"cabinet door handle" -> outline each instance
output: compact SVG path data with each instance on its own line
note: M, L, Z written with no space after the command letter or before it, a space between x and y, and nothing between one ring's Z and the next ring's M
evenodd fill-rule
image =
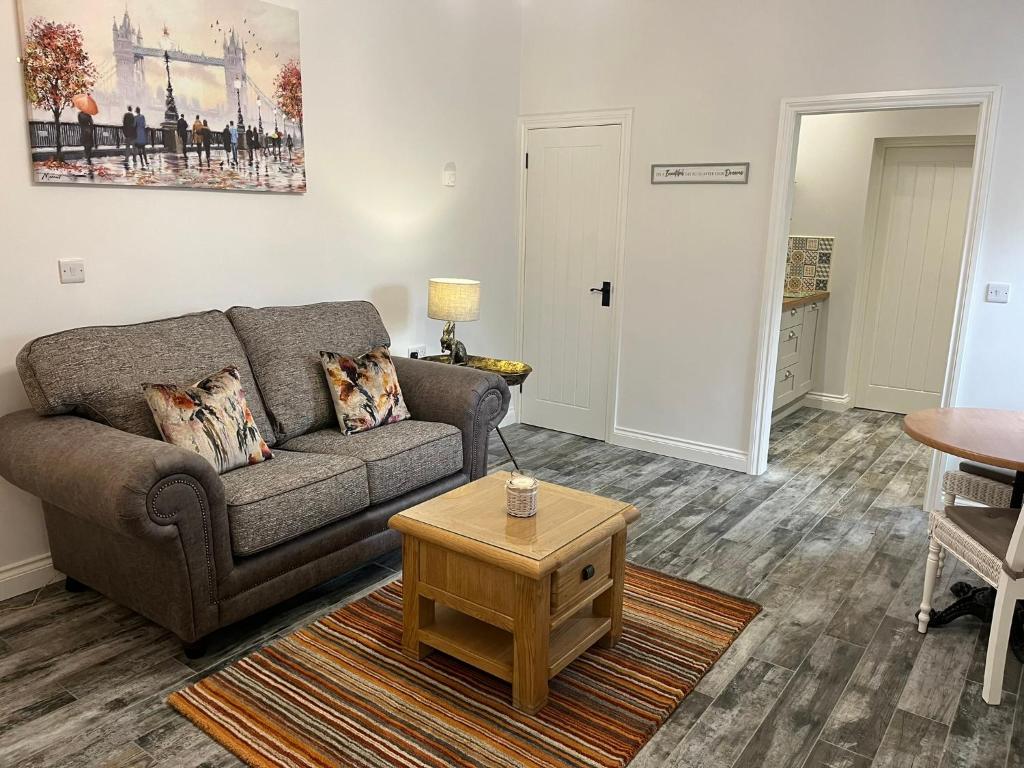
M816 311L817 309L817 305L816 303L812 303L810 306L810 310L812 311Z
M793 308L795 309L791 309L791 316L795 316L797 313L797 309Z
M787 370L785 374L784 375L784 379L788 379L792 377L793 375L792 371Z
M591 564L589 564L582 569L581 578L585 581L591 579L595 574L595 567Z
M791 339L795 338L796 334L795 331L793 331L791 330L788 335L788 338Z

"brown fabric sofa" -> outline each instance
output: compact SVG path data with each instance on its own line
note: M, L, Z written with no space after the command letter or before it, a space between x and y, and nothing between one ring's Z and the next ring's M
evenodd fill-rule
M41 499L55 568L175 632L193 654L201 651L202 637L393 549L400 541L386 523L394 513L486 474L488 435L506 413L511 395L502 378L466 368L395 357L400 384L413 419L348 437L339 432L318 356L320 349L355 354L391 341L374 306L362 301L290 307L212 311L135 325L73 329L27 343L19 355L17 366L33 409L0 417L0 475ZM142 395L141 382L190 383L231 364L238 367L253 417L274 452L273 460L220 475L196 454L161 441Z

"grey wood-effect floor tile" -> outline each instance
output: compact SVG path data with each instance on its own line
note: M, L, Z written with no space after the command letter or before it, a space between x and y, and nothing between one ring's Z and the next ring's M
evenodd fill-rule
M729 684L704 712L664 764L676 768L730 768L742 752L750 736L779 698L792 676L792 672L760 660L750 659L737 673Z
M822 727L847 684L865 649L824 635L817 641L768 715L758 728L735 764L736 768L765 768L769 766L799 766L806 759L817 740Z
M981 697L982 685L969 681L965 685L955 718L950 728L945 750L941 764L942 768L1001 768L1007 763L1017 697L1012 694L1004 694L1000 706L991 706L985 703Z
M855 520L860 518L874 502L889 483L919 448L919 444L904 434L891 443L868 470L850 486L850 488L829 511L829 515L842 519Z
M870 768L872 761L868 758L848 751L823 741L818 741L803 764L803 768Z
M864 435L866 439L856 447L792 511L789 526L805 530L809 523L831 512L838 502L898 438L901 433L900 423L888 413L885 419L876 423L863 423L849 433L853 437Z
M1006 768L1024 768L1024 696L1018 696L1016 703L1014 722L1012 731Z
M853 526L852 522L838 520L830 517L823 517L802 539L771 574L771 580L778 583L799 586L806 585L813 576L832 556L845 536Z
M103 720L129 705L171 685L185 681L191 671L173 659L166 659L145 669L119 675L120 685L111 685L84 698L75 700L34 720L0 732L0 764L15 765L35 753L74 739L80 734L97 727Z
M924 638L913 626L887 616L879 627L821 733L821 739L853 752L870 757L875 755L913 667Z
M756 652L758 657L792 669L798 667L817 639L825 630L871 559L872 553L879 545L875 531L861 524L854 524L842 539L840 547L805 583L801 592L789 607L781 612L777 628Z
M926 635L898 703L899 708L919 716L948 725L952 724L978 639L979 629L975 622L954 622L946 626L933 629ZM943 685L936 685L936 677L941 677Z
M858 581L853 585L826 631L830 634L858 645L865 645L869 643L912 565L911 561L898 558L879 550L872 559Z
M873 768L937 768L940 763L948 732L947 726L897 708L891 719L884 737L872 764Z
M681 576L695 559L722 538L722 534L738 521L750 513L760 502L754 498L737 495L695 525L676 537L663 541L652 540L660 549L646 560L642 559L647 550L643 547L634 550L634 554L627 553L634 562L644 562L651 567L675 575ZM687 514L688 504L680 513ZM694 503L701 503L699 497Z
M168 721L158 728L140 737L134 744L150 754L159 754L162 762L183 768L199 767L210 768L225 768L244 765L241 761L181 716Z
M686 578L729 593L745 597L751 593L791 550L803 535L784 528L776 528L769 531L761 538L749 544L743 544L723 539L702 553L682 575Z
M695 690L716 699L726 688L738 672L746 666L769 637L776 631L779 619L777 612L772 609L766 609L761 612L746 628L699 682Z
M801 506L807 497L853 453L869 439L874 426L859 421L853 427L757 508L756 512L748 516L725 534L727 538L737 541L749 541L757 538L768 528L783 525L798 530L807 530L824 512L819 515L816 506L813 510Z
M629 764L629 768L661 768L666 765L668 757L683 739L712 702L714 698L697 691L692 691L640 751Z
M801 587L776 582L770 578L766 578L750 593L749 598L759 604L766 609L772 609L780 611L787 609L793 604L801 592Z

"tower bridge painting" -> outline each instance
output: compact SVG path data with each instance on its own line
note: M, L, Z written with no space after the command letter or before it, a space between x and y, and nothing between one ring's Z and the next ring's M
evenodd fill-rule
M29 141L35 181L42 183L149 186L278 192L305 192L306 182L298 12L260 0L228 0L214 5L201 0L96 0L71 4L64 0L20 0L24 74L29 116Z

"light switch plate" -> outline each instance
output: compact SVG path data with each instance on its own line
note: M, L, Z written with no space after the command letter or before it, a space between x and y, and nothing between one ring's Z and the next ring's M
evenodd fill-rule
M85 283L85 267L84 260L80 259L60 259L58 263L59 267L60 282L63 284L80 283Z
M992 303L1009 303L1010 284L1006 283L989 283L987 286L986 301Z

